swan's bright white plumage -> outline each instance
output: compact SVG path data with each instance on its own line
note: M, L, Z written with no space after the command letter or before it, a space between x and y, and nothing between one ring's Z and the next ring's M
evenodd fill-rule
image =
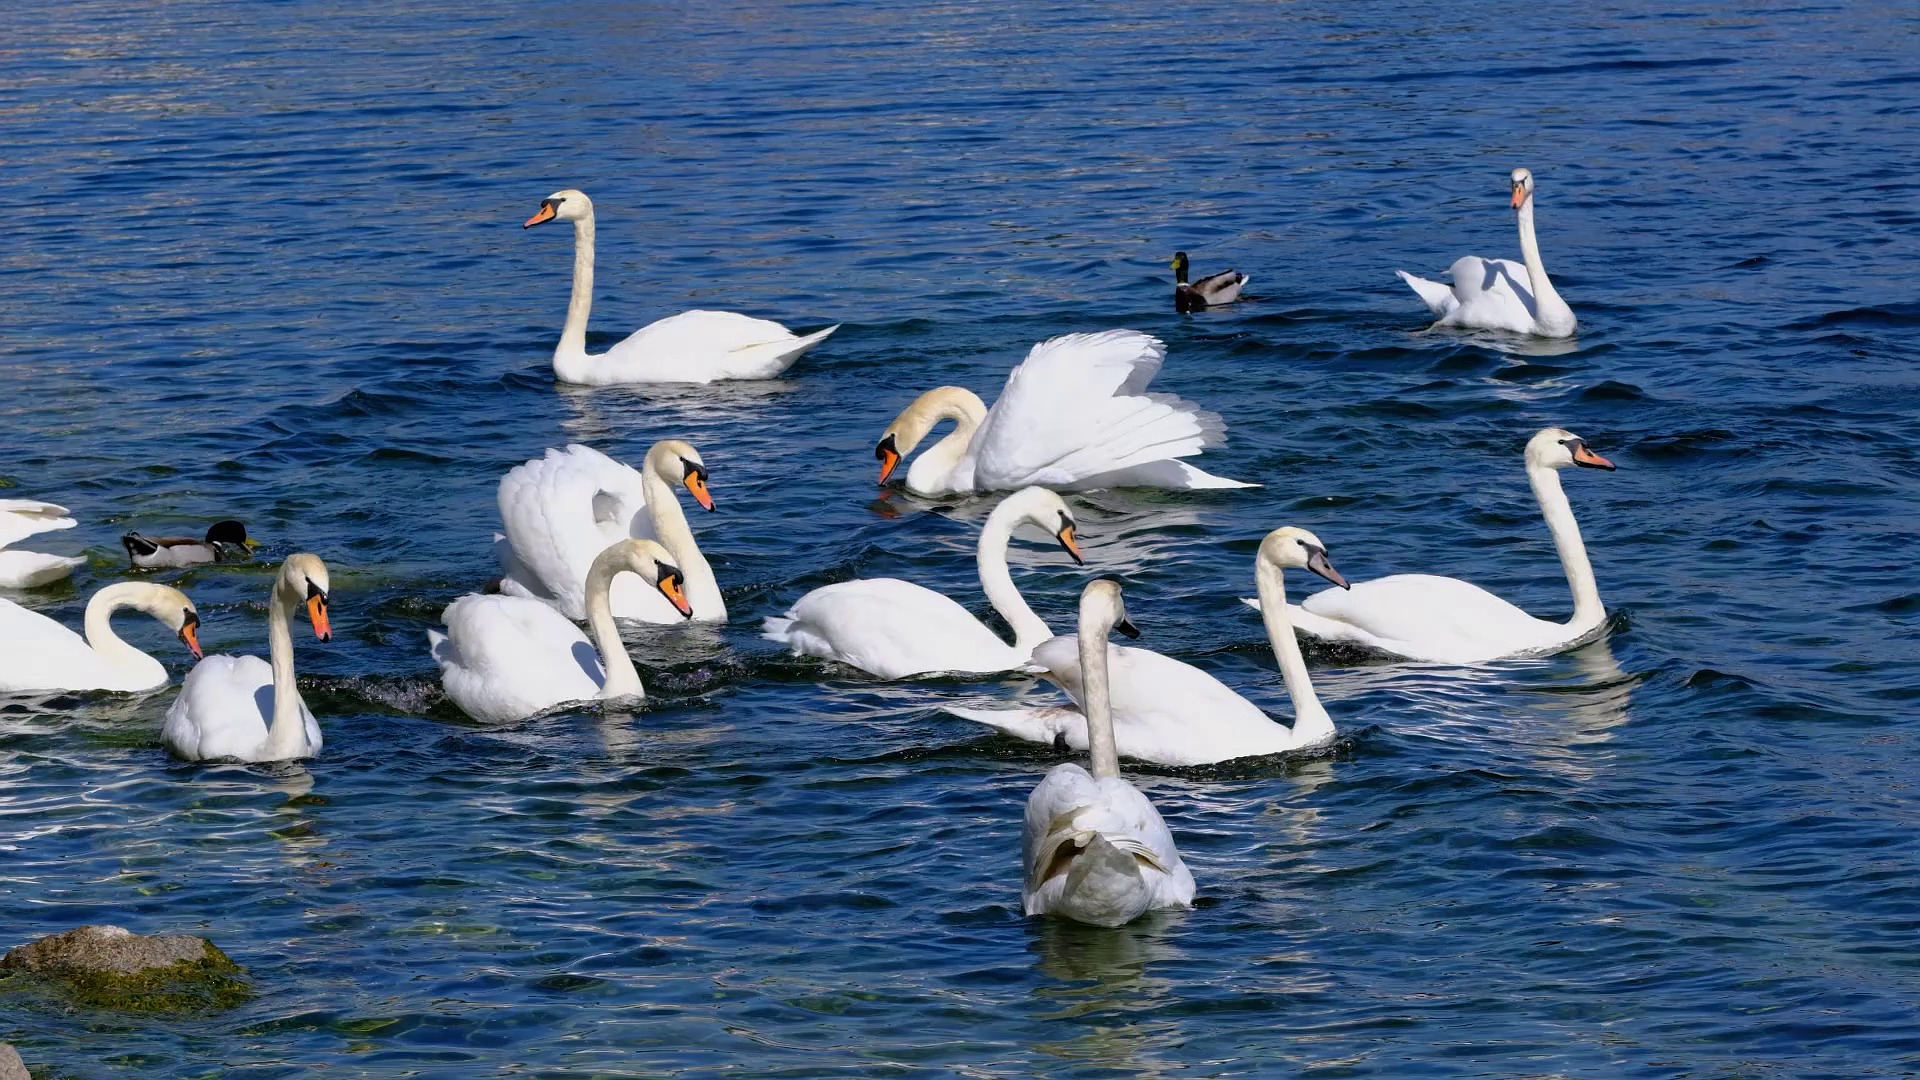
M197 659L201 654L197 639L199 618L191 600L174 588L142 582L123 582L103 587L89 601L84 614L85 637L45 616L0 598L0 692L105 690L127 692L148 691L168 684L168 673L159 661L121 640L110 627L112 613L127 606L144 611L175 633Z
M503 566L502 592L550 603L570 620L586 618L584 584L594 560L614 542L631 538L655 539L667 548L683 575L696 622L725 622L726 606L711 567L699 549L673 489L684 486L706 510L714 509L703 460L692 446L680 440L664 440L652 446L640 471L577 443L517 466L501 480L496 494L505 534L503 543L495 546ZM684 617L654 589L635 578L620 577L613 583L612 604L615 617L671 625Z
M1553 287L1540 256L1534 227L1532 175L1525 169L1514 169L1511 178L1511 205L1516 211L1523 262L1467 256L1452 264L1452 287L1396 270L1436 316L1435 325L1498 330L1556 338L1574 335L1578 320Z
M524 224L528 228L552 220L571 221L575 229L575 263L572 290L565 325L553 358L554 375L564 382L586 385L654 383L706 383L720 380L765 379L778 376L806 352L838 329L837 325L801 337L778 323L726 311L693 310L658 320L610 347L606 354L588 355L584 342L592 298L594 262L594 219L592 202L582 191L561 190L542 200L539 211Z
M315 555L303 553L289 556L276 576L268 608L270 663L255 656L207 656L189 672L163 723L162 740L172 754L188 761L231 760L251 762L298 760L317 756L324 746L318 723L296 687L290 619L293 608L305 607L317 638L324 643L332 638L328 613L329 577L325 564Z
M1315 694L1287 615L1282 569L1303 567L1344 586L1316 536L1299 528L1281 528L1265 537L1256 560L1256 575L1266 627L1296 716L1291 728L1276 723L1259 708L1202 670L1146 649L1109 646L1110 695L1118 753L1131 758L1171 765L1202 765L1235 758L1307 749L1331 742L1336 728ZM1058 707L1001 710L950 708L946 710L1031 741L1083 748L1089 744L1084 712ZM1036 647L1032 662L1084 709L1086 699L1077 639L1061 636Z
M431 652L440 667L446 696L471 717L488 722L510 722L571 701L644 696L639 676L623 646L608 606L609 586L628 570L677 608L687 611L681 575L664 548L652 540L628 539L615 542L597 556L584 581L588 615L598 646L553 607L529 598L504 595L466 595L455 600L442 614L447 632L428 631Z
M1289 611L1300 631L1325 640L1351 642L1413 660L1436 663L1471 664L1507 657L1555 652L1588 639L1599 631L1606 617L1582 537L1558 477L1559 470L1572 466L1613 470L1613 463L1587 449L1584 441L1565 429L1547 428L1530 438L1525 454L1527 474L1558 550L1574 601L1574 612L1566 623L1540 619L1480 587L1459 579L1425 574L1402 574L1356 583L1348 590L1329 590L1311 596Z
M1086 728L1089 733L1090 770L1072 762L1054 767L1032 791L1025 809L1023 907L1027 915L1052 914L1095 925L1120 927L1152 909L1192 907L1196 884L1159 812L1145 796L1120 776L1106 683L1107 637L1114 627L1133 637L1138 633L1127 619L1119 583L1106 578L1088 584L1081 599L1077 638L1088 691Z
M0 588L19 589L33 588L67 578L75 568L85 563L85 557L71 557L11 549L11 545L40 533L72 528L77 524L65 507L50 503L24 499L0 499Z
M784 616L766 619L764 637L787 646L793 655L811 655L844 663L888 679L935 672L999 672L1023 667L1035 645L1052 635L1014 587L1005 556L1011 531L1023 522L1036 525L1053 535L1077 562L1082 561L1075 539L1074 517L1056 493L1038 487L1023 489L1004 499L988 517L977 545L977 566L985 593L1016 635L1010 646L964 607L938 592L898 579L863 579L823 586L804 595Z
M1132 486L1178 489L1249 487L1254 485L1214 476L1180 460L1224 442L1225 425L1219 417L1177 397L1145 392L1166 357L1162 342L1131 329L1061 336L1036 345L1011 374L991 410L965 388L941 387L921 395L885 431L874 454L882 463L883 482L941 420L953 419L957 427L908 466L906 488L922 495L1013 490L1032 485L1071 490Z

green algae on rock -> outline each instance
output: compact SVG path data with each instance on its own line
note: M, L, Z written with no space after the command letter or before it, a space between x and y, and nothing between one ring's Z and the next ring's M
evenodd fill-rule
M83 1006L141 1012L178 1012L229 1008L247 999L253 992L242 969L208 940L193 935L137 935L116 926L87 925L14 948L0 958L0 972L33 975L61 988L73 1001Z

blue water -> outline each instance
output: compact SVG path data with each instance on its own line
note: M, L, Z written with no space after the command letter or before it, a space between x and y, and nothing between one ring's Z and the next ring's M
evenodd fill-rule
M51 3L2 40L0 486L72 506L83 525L37 546L92 556L73 583L26 599L72 624L92 590L124 575L118 533L192 531L232 514L268 543L257 565L161 575L195 596L209 650L264 652L265 596L278 557L313 550L333 568L335 642L299 641L302 686L328 734L325 757L297 768L183 765L157 741L170 693L0 701L0 946L88 922L208 934L253 973L258 999L222 1015L163 1020L78 1012L17 986L0 987L0 1036L59 1077L491 1076L1897 1076L1920 1070L1920 811L1913 779L1920 680L1919 451L1920 254L1920 22L1909 5L1216 4L602 5ZM970 547L990 500L877 499L873 441L920 389L957 382L988 395L1035 340L1118 325L1164 337L1171 354L1158 386L1223 412L1231 441L1201 464L1265 487L1203 496L1121 491L1076 497L1092 570L1123 573L1145 644L1206 667L1282 716L1287 702L1247 595L1257 538L1284 523L1312 528L1350 578L1417 569L1466 577L1554 618L1569 602L1518 457L1536 427L1565 424L1621 469L1566 477L1613 621L1605 641L1547 660L1447 671L1309 653L1343 740L1331 757L1127 771L1160 805L1201 885L1199 908L1104 932L1020 917L1016 834L1025 793L1057 757L936 712L1038 692L1014 679L880 684L776 654L757 624L814 585L855 575L905 575L980 607ZM736 621L632 633L651 699L640 714L576 710L497 730L471 727L441 698L423 637L447 601L489 579L497 477L546 447L582 440L632 462L669 435L702 448L722 512L695 521ZM571 185L600 206L596 349L657 316L700 305L843 330L776 384L578 392L550 377L572 250L564 231L519 229L542 195ZM1504 178L1518 164L1536 173L1542 251L1583 328L1572 350L1433 332L1394 268L1435 275L1461 254L1518 257ZM1191 318L1171 313L1167 258L1250 272L1257 301ZM1086 572L1026 544L1015 574L1043 617L1064 626ZM137 616L123 631L185 673L179 644Z

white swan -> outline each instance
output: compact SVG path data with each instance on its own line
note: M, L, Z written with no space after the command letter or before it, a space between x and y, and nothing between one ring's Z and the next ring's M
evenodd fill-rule
M1146 393L1146 387L1165 361L1164 343L1131 329L1059 336L1036 345L1010 375L991 411L971 390L944 386L924 393L894 419L875 448L883 484L941 420L954 419L956 427L910 465L905 487L922 495L1016 490L1034 484L1068 491L1127 486L1179 489L1256 487L1213 475L1178 460L1224 442L1225 425L1218 416L1172 395Z
M1354 642L1416 661L1469 665L1509 656L1555 652L1591 637L1605 621L1605 612L1580 533L1557 472L1573 465L1612 471L1616 466L1587 448L1583 440L1564 429L1547 427L1528 440L1525 453L1527 475L1555 543L1572 592L1575 610L1565 624L1536 618L1480 587L1452 577L1406 573L1359 583L1347 591L1324 590L1291 609L1297 628L1324 640Z
M1035 486L1006 497L989 515L978 541L977 566L983 589L992 605L1015 632L1014 644L1007 645L987 626L952 599L924 587L893 578L861 579L829 585L808 592L784 616L766 619L763 637L787 645L794 656L811 655L842 662L887 679L934 672L998 672L1023 667L1034 647L1053 634L1028 605L1012 581L1005 553L1012 530L1022 523L1033 523L1053 535L1077 563L1085 564L1076 541L1074 517L1057 494Z
M803 354L837 330L837 325L800 337L776 322L723 311L693 310L652 322L597 356L586 352L586 330L591 303L594 268L594 218L591 200L581 191L566 189L541 200L540 209L522 226L526 229L551 220L572 221L575 231L575 260L571 295L562 335L553 357L554 375L563 382L587 385L651 383L706 383L719 380L773 378L786 370Z
M110 627L113 612L127 606L146 612L177 634L197 660L201 654L197 638L199 618L191 600L175 588L142 582L121 582L99 589L88 602L84 616L85 638L54 620L0 598L0 691L106 690L132 692L151 690L168 684L168 674L160 662L119 638Z
M1084 923L1112 927L1122 926L1152 909L1191 908L1196 886L1160 814L1146 796L1120 776L1112 715L1108 704L1107 641L1111 628L1135 638L1139 634L1127 618L1118 582L1101 578L1085 586L1080 605L1077 641L1087 697L1086 723L1091 772L1071 762L1053 767L1030 795L1025 814L1023 907L1027 915L1055 914Z
M1245 756L1272 754L1320 746L1333 740L1336 728L1315 694L1288 616L1282 569L1303 567L1343 587L1345 582L1329 562L1324 546L1311 532L1291 527L1274 530L1262 542L1256 560L1256 578L1263 617L1296 718L1291 729L1276 723L1252 703L1202 670L1143 648L1111 647L1111 702L1118 752L1130 758L1170 765L1202 765ZM1023 739L1083 749L1089 745L1084 713L1067 707L997 710L946 707L947 712L993 726ZM1086 702L1078 643L1072 636L1047 641L1033 651L1033 663L1084 707Z
M505 571L501 591L546 602L574 621L586 618L584 583L595 560L610 544L631 537L656 539L670 552L674 565L681 570L696 622L726 622L728 612L714 573L698 546L672 488L682 485L706 511L714 511L706 466L697 450L682 440L662 440L651 447L639 471L586 446L572 445L519 465L500 480L497 499L505 531L504 543L495 546ZM614 616L652 623L679 623L684 616L657 591L631 579L618 579L613 585L612 608Z
M302 553L287 557L277 574L271 594L268 619L270 664L256 656L207 656L189 672L163 723L162 741L175 756L188 761L229 760L258 763L317 757L322 748L321 731L296 686L290 620L292 610L304 605L316 636L322 642L331 641L328 569L318 556Z
M610 545L595 558L584 581L587 617L594 639L591 644L572 622L544 603L519 596L466 594L452 602L441 615L448 633L427 632L432 653L441 668L443 688L454 703L472 718L488 722L512 722L567 702L645 696L640 677L621 640L610 605L610 589L619 574L631 571L685 616L692 613L684 591L682 575L663 546L649 539L626 539Z
M55 504L25 499L0 499L0 588L19 589L34 588L68 577L75 568L85 563L85 557L66 557L29 551L9 550L10 545L35 534L75 527L76 522L64 507Z
M1436 326L1494 329L1553 338L1572 337L1578 326L1573 312L1554 289L1541 258L1535 234L1533 211L1533 178L1528 170L1520 167L1511 173L1511 206L1518 211L1519 238L1524 265L1507 260L1471 256L1458 259L1451 268L1452 287L1396 270L1397 274L1410 285L1436 316Z

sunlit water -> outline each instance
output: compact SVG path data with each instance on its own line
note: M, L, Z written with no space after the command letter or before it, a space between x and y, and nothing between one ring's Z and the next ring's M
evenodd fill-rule
M182 765L157 740L170 693L0 702L0 946L86 922L208 934L252 972L260 996L235 1012L169 1021L75 1012L19 987L0 988L0 1035L61 1076L414 1076L895 1075L1748 1076L1910 1075L1920 1057L1914 710L1920 687L1915 351L1920 27L1902 4L1777 10L1488 4L726 6L214 4L42 4L4 38L0 484L72 507L84 524L36 546L92 555L72 584L25 600L72 624L91 590L125 575L118 533L193 531L234 514L268 543L256 565L160 575L196 597L209 649L265 653L265 599L278 557L313 550L333 568L335 642L299 641L301 682L328 735L325 757L297 768ZM1199 908L1104 932L1020 917L1017 854L1022 799L1057 754L989 735L935 707L1046 694L1016 679L878 684L777 654L757 627L810 587L859 574L908 576L981 609L970 546L990 501L877 500L872 443L918 390L958 382L989 396L1034 340L1118 325L1164 337L1171 355L1158 385L1223 412L1232 441L1201 464L1265 487L1203 496L1111 491L1077 498L1091 570L1037 544L1015 545L1016 577L1042 615L1063 627L1087 572L1121 572L1147 645L1204 666L1282 716L1287 702L1247 596L1257 538L1283 523L1313 528L1350 578L1417 569L1465 576L1555 618L1569 600L1518 458L1534 428L1565 424L1621 468L1566 476L1613 619L1605 641L1554 659L1443 671L1309 653L1344 740L1329 758L1128 771L1159 803L1201 885ZM668 435L702 448L721 510L694 522L727 591L733 624L633 632L651 698L642 713L573 710L500 729L471 727L441 698L423 637L447 601L489 579L497 477L544 448L581 440L631 461ZM568 235L518 227L541 196L573 185L600 205L597 348L661 314L704 305L843 330L776 384L585 392L555 386L547 364L567 293ZM1504 177L1517 164L1535 171L1544 257L1584 326L1572 350L1432 333L1394 268L1436 275L1461 254L1518 257ZM1171 313L1167 258L1250 271L1257 301L1192 318ZM185 673L179 644L131 616L123 631Z

